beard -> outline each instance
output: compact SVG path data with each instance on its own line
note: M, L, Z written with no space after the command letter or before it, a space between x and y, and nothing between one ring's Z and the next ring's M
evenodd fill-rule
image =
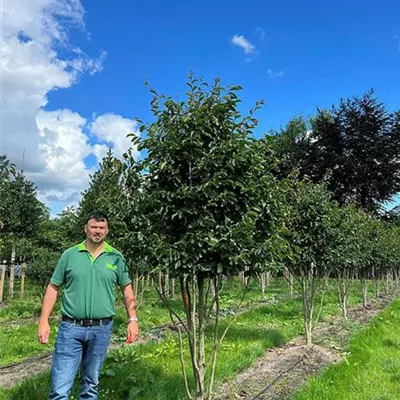
M103 237L102 236L96 237L94 236L91 238L92 242L97 243L101 243L103 241Z

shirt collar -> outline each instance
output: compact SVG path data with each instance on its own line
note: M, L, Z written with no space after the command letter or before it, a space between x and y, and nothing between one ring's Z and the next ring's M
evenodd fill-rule
M103 252L107 253L111 253L115 251L114 250L113 247L106 242L104 242L104 245ZM88 251L85 245L85 241L84 241L80 243L76 246L78 250L79 251Z

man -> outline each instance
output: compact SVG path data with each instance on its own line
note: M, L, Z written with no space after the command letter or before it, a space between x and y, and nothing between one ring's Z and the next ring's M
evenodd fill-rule
M109 343L112 327L112 318L115 314L115 286L119 285L123 293L125 305L128 316L127 341L132 342L138 338L139 332L135 301L130 278L122 255L105 241L108 231L108 219L102 212L94 212L88 216L84 230L86 235L85 241L65 251L59 260L45 294L38 330L38 338L41 343L48 343L50 328L48 320L55 304L60 287L64 285L61 307L62 318L57 335L52 365L52 380L49 400L68 399L80 364L81 362L81 376L80 399L98 399L98 390L99 376Z

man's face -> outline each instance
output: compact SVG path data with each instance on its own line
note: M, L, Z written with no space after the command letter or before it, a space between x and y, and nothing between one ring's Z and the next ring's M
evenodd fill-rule
M94 219L90 219L86 225L85 226L86 239L92 242L97 244L102 243L105 239L107 235L108 231L108 226L107 221L97 221Z

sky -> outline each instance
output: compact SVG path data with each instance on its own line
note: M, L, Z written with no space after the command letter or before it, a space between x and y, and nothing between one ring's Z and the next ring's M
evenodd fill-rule
M6 154L37 186L40 199L48 205L54 216L68 206L78 204L82 191L88 187L90 177L109 148L119 157L131 146L127 133L139 134L135 116L147 122L153 121L149 104L152 98L145 84L146 79L158 92L184 100L185 84L189 70L211 82L218 76L226 84L242 85L241 110L245 113L259 100L265 100L265 106L256 114L260 123L255 133L259 136L272 130L280 130L294 116L311 117L318 108L329 108L342 98L361 95L372 87L390 111L400 109L400 1L340 0L333 2L287 0L274 3L263 0L231 1L163 1L141 2L129 0L0 0L1 9L0 110L0 154Z

